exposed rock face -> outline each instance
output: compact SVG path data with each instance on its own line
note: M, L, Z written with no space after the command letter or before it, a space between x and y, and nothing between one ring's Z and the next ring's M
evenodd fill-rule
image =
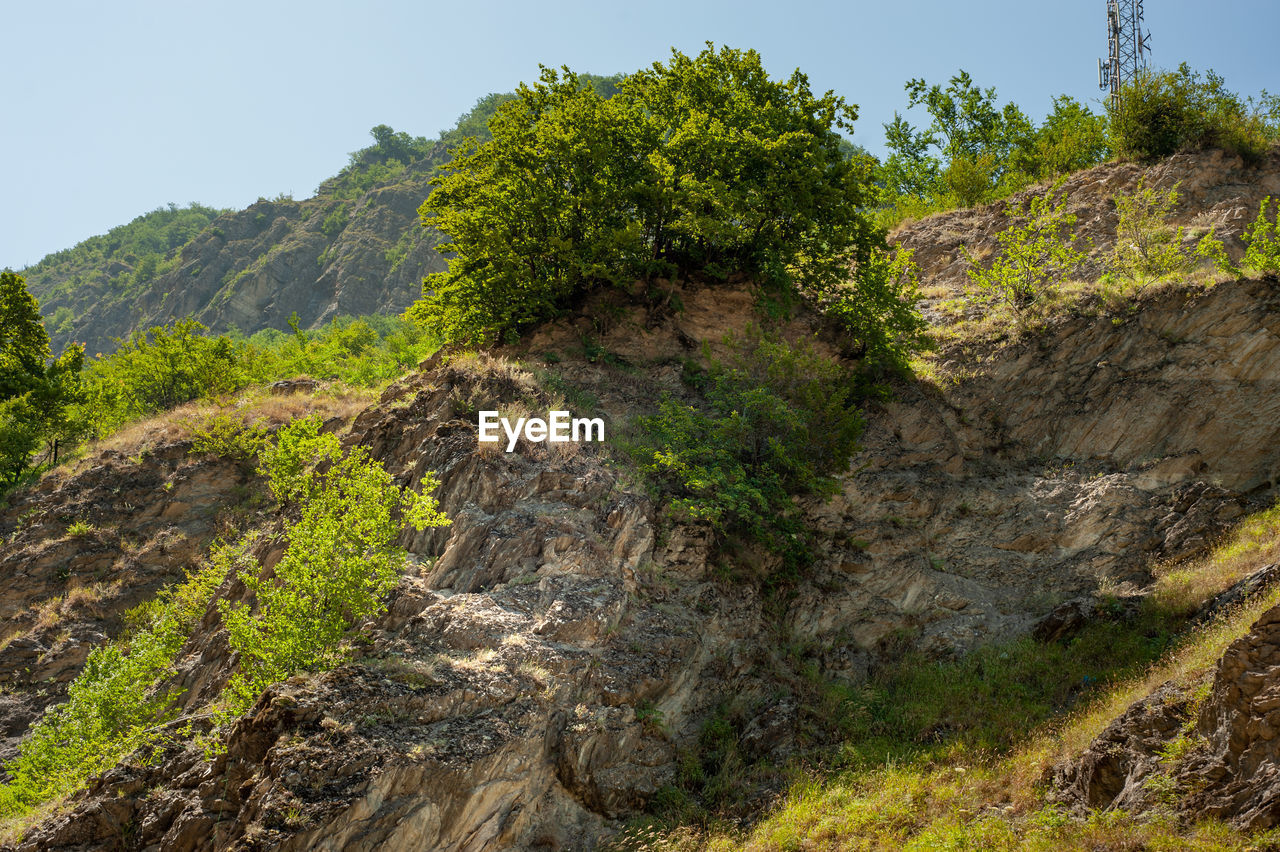
M1186 812L1228 820L1237 827L1252 830L1270 829L1280 823L1280 731L1280 606L1267 611L1251 628L1250 633L1230 645L1217 665L1209 695L1201 707L1195 727L1204 744L1180 770L1181 778L1192 792L1182 804Z
M1269 280L1227 284L1192 297L1178 292L1147 303L1139 315L1117 326L1108 317L1076 317L1055 326L1034 342L1007 347L974 368L975 376L933 391L903 387L895 400L871 410L863 449L835 500L812 507L812 524L830 538L821 576L794 606L795 625L814 640L845 633L853 659L865 656L884 635L917 626L937 650L948 651L1023 632L1057 603L1093 593L1102 582L1135 591L1151 580L1145 567L1153 557L1179 559L1198 553L1273 486L1280 470L1280 292Z
M501 404L540 394L520 373L479 379L461 369L441 368L394 387L354 425L351 438L365 444L406 484L417 485L427 471L437 471L441 505L455 521L450 528L406 535L405 545L427 563L402 581L387 615L373 625L361 658L321 677L293 680L270 691L233 731L227 754L210 763L177 748L161 766L121 768L103 779L75 810L33 833L19 848L99 848L129 824L139 848L158 842L165 849L591 848L612 819L633 812L674 775L673 732L694 724L730 682L751 680L751 661L734 650L760 628L759 601L745 590L723 594L700 577L665 586L652 576L664 550L655 546L651 504L624 489L589 448L563 453L525 446L523 454L479 452L474 424L458 416L458 400L485 398ZM115 799L117 790L141 791L163 786L161 793ZM196 648L219 641L216 634L192 641ZM686 549L679 534L666 546Z
M452 526L402 537L414 559L384 617L366 626L366 640L347 666L273 687L231 733L226 754L211 760L177 742L157 766L119 766L22 840L21 849L101 849L120 842L170 849L590 849L674 777L680 749L696 742L703 722L728 701L743 709L739 743L753 757L783 760L806 735L803 709L777 676L782 642L805 648L824 674L858 680L877 659L886 637L906 630L941 655L1042 627L1046 639L1067 634L1091 614L1090 599L1102 584L1137 591L1153 558L1193 555L1267 494L1280 468L1280 307L1273 282L1245 281L1151 298L1131 317L1071 316L1040 338L950 365L958 382L906 385L869 411L864 444L834 500L804 506L819 547L818 563L783 607L754 582L718 580L705 530L674 525L593 446L522 445L512 454L476 444L476 409L545 411L552 398L527 372L496 361L429 363L356 418L347 440L365 445L405 485L416 486L432 471ZM603 326L586 317L549 327L525 342L522 356L558 353L558 378L595 395L612 431L665 393L682 394L681 361L752 319L753 296L741 286L681 289L684 310ZM1067 801L1141 807L1165 744L1195 717L1211 740L1224 730L1220 794L1251 814L1264 799L1228 786L1247 772L1270 778L1269 727L1236 728L1233 706L1255 715L1269 713L1266 661L1280 643L1260 636L1201 709L1172 693L1137 706L1100 739L1095 757L1061 777ZM230 669L215 614L193 639L179 676L194 702L215 692ZM588 333L627 367L567 354ZM751 576L758 553L722 554ZM13 558L17 570L28 570L29 548ZM953 273L939 260L931 273L940 280ZM814 334L798 320L792 336Z
M50 297L47 292L58 282L31 283L45 317L66 305L75 315L67 330L51 332L53 351L61 351L69 341L83 341L89 354L113 351L115 338L190 316L219 333L235 327L248 335L265 327L287 331L289 318L295 311L303 328L314 328L340 315L399 314L420 296L423 276L446 266L434 248L439 234L422 230L416 212L429 193L430 163L424 160L390 183L374 187L356 199L341 200L326 192L304 201L281 200L257 202L246 209L220 217L182 249L179 267L148 282L140 294L130 296L86 286L64 295Z
M1206 697L1197 702L1192 691L1168 683L1132 706L1101 733L1080 758L1055 770L1053 782L1058 800L1082 809L1122 809L1135 814L1159 805L1172 806L1189 818L1217 818L1246 831L1266 830L1280 824L1280 665L1280 606L1265 612L1245 636L1231 644L1218 662ZM1190 739L1184 757L1171 754L1171 745L1180 737Z

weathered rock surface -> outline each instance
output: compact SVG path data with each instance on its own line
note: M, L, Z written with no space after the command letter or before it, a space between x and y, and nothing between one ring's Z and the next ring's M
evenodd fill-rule
M1052 777L1055 799L1081 810L1123 810L1135 814L1160 806L1173 808L1190 819L1216 818L1246 831L1266 830L1280 824L1280 655L1280 606L1266 611L1244 636L1231 644L1218 662L1208 686L1207 696L1197 700L1195 690L1168 683L1135 704L1109 725L1078 759L1056 768Z

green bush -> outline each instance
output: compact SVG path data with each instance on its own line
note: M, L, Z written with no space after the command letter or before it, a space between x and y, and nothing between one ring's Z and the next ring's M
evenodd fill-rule
M970 265L968 276L979 289L992 292L998 300L1010 306L1019 323L1025 325L1031 320L1038 305L1061 278L1079 265L1085 255L1074 248L1076 215L1066 212L1066 192L1055 200L1056 187L1041 195L1032 196L1023 206L1010 206L1006 213L1008 219L1022 218L1021 223L1015 222L996 236L1001 250L990 266L984 267L964 246L963 251Z
M261 470L269 476L272 490L278 499L300 505L300 518L287 529L287 549L266 579L260 566L249 560L237 574L254 596L255 605L218 601L231 646L239 655L239 668L228 686L230 713L240 712L250 706L264 688L295 673L330 666L337 658L339 643L352 627L385 608L384 597L398 582L405 556L395 543L402 520L418 529L449 524L428 493L437 485L430 475L422 482L423 495L398 488L388 473L359 445L344 454L337 436L320 432L320 419L312 415L281 430L276 445L266 447L261 456Z
M1140 289L1153 281L1189 270L1195 261L1193 253L1183 246L1185 228L1167 225L1167 219L1176 207L1179 197L1177 185L1164 193L1145 186L1145 176L1133 192L1112 196L1119 214L1115 242L1108 265L1111 276L1131 283Z
M448 234L449 270L427 277L423 298L408 314L452 341L485 342L516 335L526 326L559 314L584 293L596 288L645 282L652 297L665 298L660 281L695 275L724 278L737 273L780 287L819 294L846 281L851 267L862 269L884 242L862 213L868 199L866 161L843 155L837 130L851 128L854 111L834 94L815 96L799 71L784 81L769 80L756 53L709 48L693 58L674 51L670 61L622 78L611 98L575 74L544 69L540 81L498 107L489 124L491 142L461 146L421 210L423 221ZM856 271L852 287L863 287ZM862 293L869 300L883 292Z
M1270 222L1267 218L1267 210L1272 200L1270 195L1262 200L1258 216L1253 223L1245 228L1241 238L1246 247L1242 263L1246 269L1273 275L1280 272L1280 201L1276 205L1276 214ZM1195 253L1212 261L1219 271L1231 275L1239 276L1243 270L1231 261L1224 245L1215 233L1211 232L1202 238Z
M86 372L89 412L97 433L103 434L128 421L204 397L231 392L244 385L246 379L231 340L225 336L207 336L203 325L191 319L183 319L170 326L157 326L146 332L136 332L127 340L121 340L119 349L108 357L95 360Z
M1275 210L1271 222L1267 222L1267 208L1272 199L1268 196L1261 203L1258 217L1245 231L1243 237L1246 247L1244 262L1246 266L1259 272L1274 274L1280 273L1280 201L1276 201Z
M1202 77L1184 62L1176 72L1160 71L1142 75L1123 88L1117 104L1109 110L1111 145L1120 156L1139 160L1165 157L1182 150L1219 147L1253 160L1258 159L1277 136L1278 127L1269 124L1265 115L1251 108L1249 103L1227 89L1222 78L1210 70Z
M248 462L256 458L268 441L266 430L260 427L248 425L240 418L230 413L220 412L193 427L192 448L195 453L205 453L242 462Z
M928 128L918 131L904 118L896 113L893 122L885 125L888 158L877 170L884 220L889 223L959 206L971 206L1005 197L1036 180L1062 175L1102 162L1110 155L1105 117L1094 115L1087 107L1067 96L1053 98L1054 109L1038 129L1016 104L997 105L995 88L979 88L963 69L944 86L918 79L907 81L908 108L923 106L931 120Z
M658 414L638 419L640 438L632 451L646 474L670 499L670 508L682 519L707 523L717 536L742 535L783 556L789 568L803 563L808 554L793 495L830 494L836 489L835 475L846 469L864 422L854 404L858 393L857 378L807 345L793 347L780 340L761 336L737 347L737 354L726 363L713 361L705 380L705 409L667 398L661 401Z

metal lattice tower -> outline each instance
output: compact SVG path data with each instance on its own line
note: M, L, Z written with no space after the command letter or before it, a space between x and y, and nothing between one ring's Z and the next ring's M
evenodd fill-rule
M1147 58L1150 52L1150 32L1143 34L1143 0L1107 0L1107 13L1109 56L1106 61L1099 60L1099 89L1110 91L1113 106L1117 105L1121 88L1133 80L1147 68Z

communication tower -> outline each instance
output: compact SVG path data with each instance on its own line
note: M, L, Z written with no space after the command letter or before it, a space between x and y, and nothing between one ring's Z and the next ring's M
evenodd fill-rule
M1143 0L1107 0L1107 13L1109 58L1098 62L1099 88L1105 91L1109 90L1113 107L1117 105L1121 88L1133 80L1147 68L1147 59L1150 53L1150 32L1143 34Z

